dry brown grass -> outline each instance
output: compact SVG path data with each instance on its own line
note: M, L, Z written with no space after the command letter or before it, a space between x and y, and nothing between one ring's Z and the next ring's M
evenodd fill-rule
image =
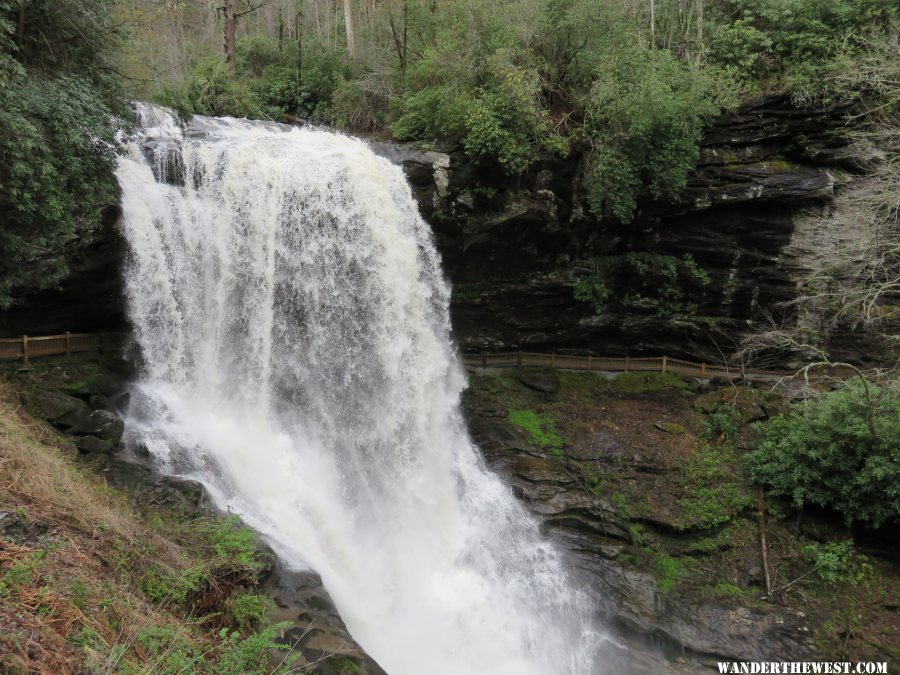
M188 551L150 526L123 495L107 487L101 478L73 462L74 449L49 426L31 418L18 402L18 393L13 385L0 383L0 511L14 512L29 526L39 525L37 540L17 543L4 540L0 529L0 672L47 673L117 672L125 662L149 673L158 657L147 654L137 639L142 630L158 625L183 629L186 639L202 642L209 637L191 629L189 617L168 602L149 603L138 585L142 572L152 566L175 571L196 563ZM80 635L90 635L90 641L71 642Z

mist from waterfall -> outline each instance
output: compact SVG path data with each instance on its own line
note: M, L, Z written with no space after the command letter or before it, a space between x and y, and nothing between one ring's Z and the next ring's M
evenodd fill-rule
M499 478L486 469L462 422L458 399L466 381L449 336L448 291L428 226L423 222L400 168L375 155L363 142L339 134L229 119L199 118L204 134L187 135L163 109L139 106L144 129L133 136L116 172L122 189L123 227L130 248L125 277L130 317L145 366L133 395L129 434L152 454L161 471L201 480L221 508L232 510L263 534L287 564L318 571L353 637L392 675L533 675L603 673L604 636L592 623L589 602L573 587L561 556Z

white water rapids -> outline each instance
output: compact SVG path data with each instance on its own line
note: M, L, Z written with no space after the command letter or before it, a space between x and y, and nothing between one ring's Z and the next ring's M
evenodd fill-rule
M468 437L458 408L464 377L449 336L448 291L428 227L422 220L400 168L375 155L362 141L323 131L283 128L231 119L201 119L203 135L184 135L167 112L142 106L143 127L119 162L124 230L130 250L125 277L131 322L145 363L129 432L152 453L163 471L197 479L207 486L219 506L237 513L262 533L288 564L318 571L353 637L392 675L518 675L601 672L602 635L592 626L589 603L573 587L560 556L501 480L487 470ZM174 165L187 186L159 182Z

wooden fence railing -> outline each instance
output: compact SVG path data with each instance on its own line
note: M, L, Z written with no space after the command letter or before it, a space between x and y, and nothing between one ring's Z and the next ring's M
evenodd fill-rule
M30 358L54 355L66 355L78 352L103 352L104 348L111 347L117 342L113 334L97 333L66 333L59 335L32 337L26 335L16 338L0 339L0 359L22 359L24 365L29 365Z
M543 367L594 372L625 372L642 371L680 374L704 379L747 380L771 380L787 376L787 372L741 368L692 362L668 357L605 357L586 355L573 355L550 353L510 352L486 354L463 354L462 361L467 368L492 368ZM58 335L31 337L24 335L17 338L0 339L0 360L21 359L27 367L31 358L55 355L66 355L78 352L101 352L118 344L120 336L108 333L67 333Z
M477 354L464 354L462 358L464 365L468 368L489 368L546 367L571 370L581 370L593 372L624 372L643 371L680 374L704 379L747 380L771 380L783 377L788 373L767 370L747 369L725 366L692 362L668 357L608 357L520 352Z

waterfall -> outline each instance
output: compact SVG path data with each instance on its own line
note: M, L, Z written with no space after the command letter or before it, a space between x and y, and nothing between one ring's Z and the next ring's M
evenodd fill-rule
M165 110L140 105L143 128L131 138L117 168L129 254L125 274L130 316L144 369L133 396L129 435L152 454L160 470L202 481L218 505L235 513L264 535L286 564L318 571L353 637L392 675L517 675L601 672L602 633L593 627L586 598L574 589L561 556L499 478L487 470L461 419L458 399L466 381L449 337L448 290L428 226L423 222L401 170L355 139L329 132L229 119L196 118L202 133L184 133Z

